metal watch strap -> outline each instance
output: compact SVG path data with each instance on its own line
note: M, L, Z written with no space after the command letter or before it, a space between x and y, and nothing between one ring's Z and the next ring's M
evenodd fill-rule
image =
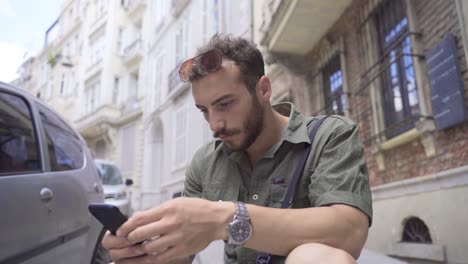
M233 201L235 205L236 211L234 217L234 219L238 218L246 220L250 220L248 212L246 207L244 203L239 201Z

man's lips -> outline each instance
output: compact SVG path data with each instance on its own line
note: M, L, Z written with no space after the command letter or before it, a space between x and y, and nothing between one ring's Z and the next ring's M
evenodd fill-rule
M226 140L231 138L238 134L239 133L236 133L232 134L222 134L218 136L221 140Z

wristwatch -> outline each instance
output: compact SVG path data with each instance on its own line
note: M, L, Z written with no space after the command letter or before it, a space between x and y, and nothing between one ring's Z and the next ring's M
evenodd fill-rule
M228 244L237 245L241 245L245 244L252 234L252 227L250 222L250 218L246 207L244 203L239 201L233 201L236 207L236 211L232 221L226 227L228 235Z

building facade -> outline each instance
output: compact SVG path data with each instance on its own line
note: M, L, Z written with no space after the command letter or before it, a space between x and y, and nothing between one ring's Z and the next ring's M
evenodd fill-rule
M43 100L70 121L84 138L96 158L110 160L120 167L125 178L133 179L134 188L139 188L142 169L142 127L143 103L146 91L144 73L141 63L145 54L144 37L144 24L143 20L147 3L142 0L114 1L97 0L64 0L57 19L45 33L44 47L38 55L27 60L20 68L20 77L17 84ZM136 199L133 204L139 204Z
M468 216L468 210L464 210L468 196L468 139L467 104L468 100L467 41L467 3L457 0L433 0L423 1L389 0L286 1L276 0L256 1L254 12L255 40L262 45L267 63L267 73L272 81L273 101L291 100L307 115L338 114L347 116L355 121L359 128L367 157L374 204L374 219L366 246L370 249L406 260L411 263L468 263L468 232L465 226Z

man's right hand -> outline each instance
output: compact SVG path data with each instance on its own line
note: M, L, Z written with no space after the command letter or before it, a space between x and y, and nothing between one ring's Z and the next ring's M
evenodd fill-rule
M116 264L121 262L118 260L128 260L137 258L146 254L144 251L141 243L136 244L132 244L126 237L120 237L112 235L108 230L103 239L102 243L104 247L108 250L111 258Z

